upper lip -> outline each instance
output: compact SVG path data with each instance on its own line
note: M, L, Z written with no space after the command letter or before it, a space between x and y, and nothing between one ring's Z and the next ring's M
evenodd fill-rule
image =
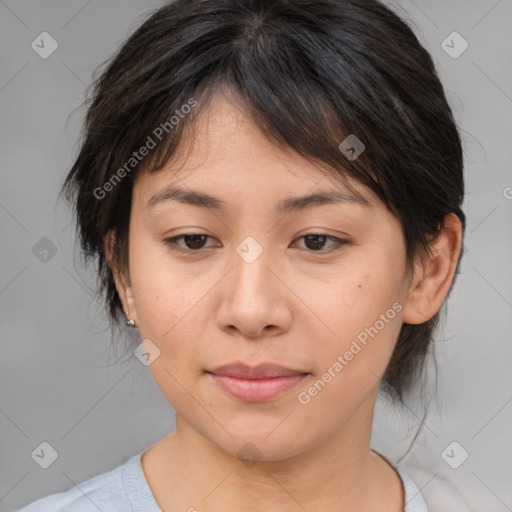
M232 376L234 377L250 379L259 379L294 375L308 373L298 370L292 369L275 364L269 363L262 363L256 366L250 366L244 363L237 362L220 366L208 372L218 375Z

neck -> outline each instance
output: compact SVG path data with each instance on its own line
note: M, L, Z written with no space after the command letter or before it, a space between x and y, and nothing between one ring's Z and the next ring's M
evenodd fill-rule
M326 512L344 510L377 510L385 512L389 509L395 511L403 509L403 491L400 477L383 459L370 450L371 429L373 408L366 408L361 410L343 430L292 457L284 458L257 458L252 462L239 459L236 453L230 454L197 431L180 416L176 416L176 431L154 446L159 446L153 480L148 479L158 503L164 512L184 506L183 510L194 510L193 505L206 512L245 510L260 512L271 510L282 512L295 511L302 507L306 510L322 510Z

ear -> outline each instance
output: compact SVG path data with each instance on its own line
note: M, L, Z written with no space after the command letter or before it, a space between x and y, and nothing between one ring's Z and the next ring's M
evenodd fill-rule
M114 259L114 246L116 238L116 234L114 230L110 230L104 237L104 246L107 263L112 273L117 291L123 306L124 313L137 324L135 305L133 292L127 268L125 272L124 270L119 268Z
M455 214L451 213L444 217L441 233L431 242L433 256L426 257L423 261L415 263L414 276L410 286L403 310L403 322L410 324L420 324L426 322L438 312L442 305L449 290L454 277L462 245L462 225L460 220Z

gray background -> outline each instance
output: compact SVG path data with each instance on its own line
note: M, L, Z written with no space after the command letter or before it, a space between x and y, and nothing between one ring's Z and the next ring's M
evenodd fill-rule
M0 373L0 512L11 511L44 495L67 490L75 484L118 465L174 429L174 411L154 383L150 371L132 355L112 354L105 314L93 297L94 271L83 267L74 240L70 210L55 198L76 154L83 110L75 111L82 101L93 72L140 22L145 11L162 5L162 1L0 0L0 151L2 182L0 190L0 313L2 340ZM430 409L425 428L408 460L432 472L419 486L432 485L431 478L444 477L453 483L476 511L512 511L512 444L511 440L512 412L511 332L512 324L512 142L511 0L406 0L391 3L409 22L433 56L464 138L467 193L464 206L468 221L463 262L454 293L448 301L448 317L436 346L439 365L439 400ZM373 447L395 459L404 452L417 429L420 407L410 406L403 411L391 409L386 401L378 400ZM60 46L48 59L42 59L30 45L44 31L49 32ZM30 456L44 440L58 451L58 460L44 470ZM455 30L470 44L467 50L455 60L440 45ZM460 444L453 453L456 460L466 450L470 457L457 469L450 468L440 455L453 440ZM48 246L47 237L55 246L56 254L40 252Z

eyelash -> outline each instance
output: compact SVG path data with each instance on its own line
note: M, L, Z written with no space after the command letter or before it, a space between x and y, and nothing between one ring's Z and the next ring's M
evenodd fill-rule
M203 233L192 233L190 234L184 234L169 238L163 240L164 244L172 250L183 253L191 254L194 253L199 253L204 250L204 248L196 249L190 249L181 247L177 245L177 240L192 236L205 236L209 238L214 238ZM335 242L334 246L327 250L320 249L318 250L312 250L304 249L308 252L313 253L330 253L341 249L345 244L351 243L347 240L321 233L309 233L298 238L297 240L303 239L310 236L324 237Z

